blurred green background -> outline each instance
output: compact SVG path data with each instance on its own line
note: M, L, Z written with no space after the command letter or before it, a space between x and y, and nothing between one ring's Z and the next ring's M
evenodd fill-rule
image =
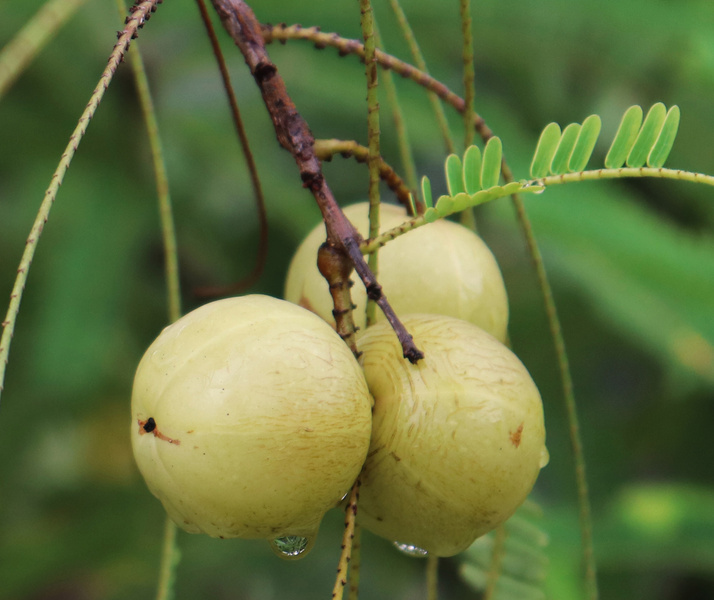
M0 600L73 600L153 598L165 515L135 469L129 445L129 400L133 371L145 348L167 322L158 215L147 141L128 64L121 66L64 182L37 252L15 334L0 412ZM565 185L525 199L555 290L573 370L594 511L594 536L603 598L714 599L714 339L714 196L708 187L653 179ZM710 0L631 0L510 2L474 1L477 110L500 137L517 178L524 177L540 130L551 120L564 125L596 112L604 118L602 139L591 164L601 163L623 111L631 104L679 104L683 121L668 166L714 174L714 14ZM165 147L175 209L185 311L199 304L192 291L199 286L234 282L250 271L256 256L257 222L247 177L207 38L193 1L165 1L140 36ZM89 0L0 101L0 296L7 302L28 231L56 164L106 62L122 20L113 0ZM554 353L533 272L508 200L478 210L479 228L499 259L510 294L512 345L538 383L545 405L551 459L532 495L544 509L536 525L548 534L546 591L548 598L579 598L582 593L573 463ZM177 599L327 598L333 584L343 516L335 510L327 517L315 550L302 561L286 563L273 556L266 543L179 535L182 557L176 585ZM292 250L320 216L289 155L278 147L269 119L239 53L221 30L221 37L266 193L271 244L265 273L253 291L279 296ZM269 48L298 107L316 135L366 141L363 68L357 60L298 41ZM402 1L433 74L458 92L461 88L458 2ZM423 562L399 554L385 541L364 534L362 587L365 600L425 598ZM408 80L396 80L419 172L430 176L437 195L443 192L444 149L424 91ZM260 21L311 24L350 37L360 37L358 2L270 0L254 4ZM324 171L341 204L365 198L366 168L337 158ZM40 0L4 0L0 5L0 45L4 45L42 4ZM459 577L461 557L441 561L442 598L479 598ZM385 2L374 3L387 50L408 60L409 54ZM394 129L384 111L383 154L398 167ZM456 141L463 139L460 116L447 109Z

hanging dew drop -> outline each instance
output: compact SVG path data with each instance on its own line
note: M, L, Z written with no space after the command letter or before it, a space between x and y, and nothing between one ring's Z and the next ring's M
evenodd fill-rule
M396 548L403 553L409 556L414 557L422 558L428 556L428 551L413 545L409 544L405 544L395 541L393 543Z
M312 545L311 540L305 537L291 535L275 539L270 541L270 545L274 552L283 559L290 560L301 558L307 554Z

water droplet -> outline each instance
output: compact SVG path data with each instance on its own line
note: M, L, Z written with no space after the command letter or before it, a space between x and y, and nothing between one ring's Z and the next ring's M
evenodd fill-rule
M395 541L393 543L396 548L403 553L409 556L422 558L428 556L428 551L411 544L405 544Z
M546 446L543 446L542 450L541 451L539 465L540 468L544 468L549 462L550 458L549 452Z
M304 557L308 553L312 546L314 540L305 537L292 535L281 537L270 541L270 546L277 555L284 559L291 560Z

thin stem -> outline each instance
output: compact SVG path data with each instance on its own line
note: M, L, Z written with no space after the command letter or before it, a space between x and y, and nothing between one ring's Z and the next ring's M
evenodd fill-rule
M48 0L0 51L0 97L1 99L18 77L53 37L71 17L87 0Z
M347 584L347 576L351 555L355 531L355 525L358 506L360 480L358 479L353 485L345 512L346 513L344 530L341 548L341 555L338 564L336 581L333 589L332 598L336 600L340 600L343 598L344 590Z
M317 157L322 160L329 161L337 154L347 157L354 157L359 163L367 163L369 149L352 140L328 139L316 139L314 145L314 150ZM379 164L379 173L380 177L394 194L405 209L410 210L410 189L394 169L380 157ZM420 202L416 202L417 212L423 212L425 206Z
M177 243L168 179L156 114L142 57L136 42L133 50L129 55L143 117L146 124L151 152L156 184L163 245L164 249L167 292L168 320L173 323L181 317L181 301ZM162 546L156 600L169 600L174 596L173 591L176 570L180 557L176 542L177 526L167 515L164 526L164 538ZM122 17L128 12L125 0L117 0L117 7Z
M503 562L503 558L505 554L505 543L507 536L507 532L505 524L501 524L495 529L494 543L491 555L491 564L488 573L487 585L484 593L483 600L493 600L495 597L497 583L502 573Z
M253 192L254 199L258 213L259 225L260 230L257 257L252 271L240 281L232 285L219 287L202 288L196 291L197 295L205 297L212 297L224 295L241 293L255 284L263 273L267 259L268 243L268 226L264 195L258 172L233 88L227 66L205 4L204 0L197 0L197 4L211 44L219 69L225 92L227 96L234 124L246 162Z
M165 261L165 270L167 285L167 301L169 322L175 322L181 315L181 300L177 242L167 172L155 109L142 57L138 47L135 42L134 51L128 54L131 68L133 73L139 101L146 126L150 146L157 193ZM122 18L127 12L126 0L117 0L117 5Z
M161 561L156 600L170 600L174 597L173 590L176 568L180 556L177 549L176 541L177 527L173 521L167 516L165 520L164 535L161 556Z
M472 24L470 0L460 0L460 8L462 27L462 33L463 45L462 49L463 71L464 97L465 107L463 113L465 135L464 142L465 149L473 143L474 135L473 123L474 119L475 81L475 74L473 50L473 43Z
M428 74L427 66L413 31L403 10L398 0L390 0L390 5L405 39L410 49L414 62L419 70L425 74ZM455 149L447 119L442 105L438 100L439 96L435 91L429 90L427 94L437 121L438 126L442 136L447 154L453 153Z
M439 556L427 555L426 566L426 576L427 600L438 600L438 576Z
M118 40L109 58L108 63L75 129L71 135L69 142L53 175L30 232L18 269L18 273L11 292L10 302L5 319L2 323L3 333L0 339L0 395L2 394L11 343L18 314L30 267L42 232L50 213L61 184L80 143L107 89L133 38L163 0L146 0L133 6L124 28L118 35Z
M589 600L597 600L598 596L597 578L592 533L592 520L584 454L582 446L571 372L561 325L554 298L541 253L523 202L519 195L514 195L512 200L534 267L544 303L546 315L551 335L555 348L569 427L571 447L575 466L575 475L578 500L586 588Z
M405 176L404 178L410 190L413 192L418 188L418 181L415 160L412 152L407 129L399 100L396 86L392 72L384 69L382 77L388 101L392 109L392 119L395 129L395 136L397 140L402 166ZM382 43L377 25L375 22L375 34L377 38L377 44L382 47Z
M365 50L364 57L367 92L368 163L369 175L369 186L368 190L369 204L369 238L375 237L379 234L380 224L380 193L379 189L380 129L378 91L378 70L374 59L375 53L374 17L370 0L360 0L361 24ZM375 322L376 314L376 303L372 300L368 300L366 307L366 322L368 326ZM374 275L378 277L378 252L374 252L368 255L368 265Z
M546 186L577 182L630 177L640 178L647 177L678 180L714 186L714 176L676 169L644 167L623 167L615 169L601 169L555 175L532 181L532 183Z
M352 553L350 563L349 584L349 591L348 600L358 600L359 594L360 575L361 567L361 533L362 529L358 520L355 520L354 533L352 543Z
M299 25L286 26L281 24L273 26L263 26L262 33L266 42L271 42L275 40L282 41L293 39L312 41L317 48L333 47L337 49L341 55L355 54L363 60L364 52L363 46L359 41L343 38L334 33L323 33L316 27L304 28ZM432 77L423 69L417 68L379 50L375 51L375 61L385 69L390 69L401 76L410 79L453 107L459 112L463 111L465 107L464 100L442 83ZM494 135L483 119L476 113L474 119L474 126L477 132L484 139L488 139ZM447 153L454 153L453 144L449 141L447 145Z

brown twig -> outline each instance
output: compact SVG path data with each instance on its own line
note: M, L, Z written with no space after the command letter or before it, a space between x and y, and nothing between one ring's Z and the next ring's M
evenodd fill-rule
M363 62L364 58L364 46L360 41L344 38L335 33L323 33L316 27L304 28L299 25L275 25L273 26L264 26L262 33L266 42L279 41L284 42L291 39L310 40L319 49L330 47L336 48L341 56L356 54ZM464 99L459 96L442 83L425 72L380 50L375 50L375 60L379 65L415 82L431 92L448 104L454 107L459 113L463 113L466 107ZM490 139L494 134L478 114L474 114L474 128L484 140Z
M316 155L322 160L330 161L334 155L339 154L346 158L353 157L357 162L366 163L368 156L368 148L351 140L329 139L317 139L314 146ZM410 199L411 192L407 185L395 170L381 157L379 163L379 171L380 177L395 195L399 201L408 211L412 211ZM424 203L414 199L416 209L418 214L423 214L425 208Z
M328 243L343 255L344 259L352 262L366 289L368 297L377 302L399 338L405 357L413 363L424 356L416 347L411 336L399 320L383 294L380 286L364 260L359 249L361 239L357 231L341 211L322 173L321 164L314 151L314 139L305 121L298 112L286 89L285 83L267 54L260 24L249 6L242 0L211 0L226 30L240 49L261 92L275 129L279 143L292 154L298 166L303 183L313 194L320 208L326 224Z

